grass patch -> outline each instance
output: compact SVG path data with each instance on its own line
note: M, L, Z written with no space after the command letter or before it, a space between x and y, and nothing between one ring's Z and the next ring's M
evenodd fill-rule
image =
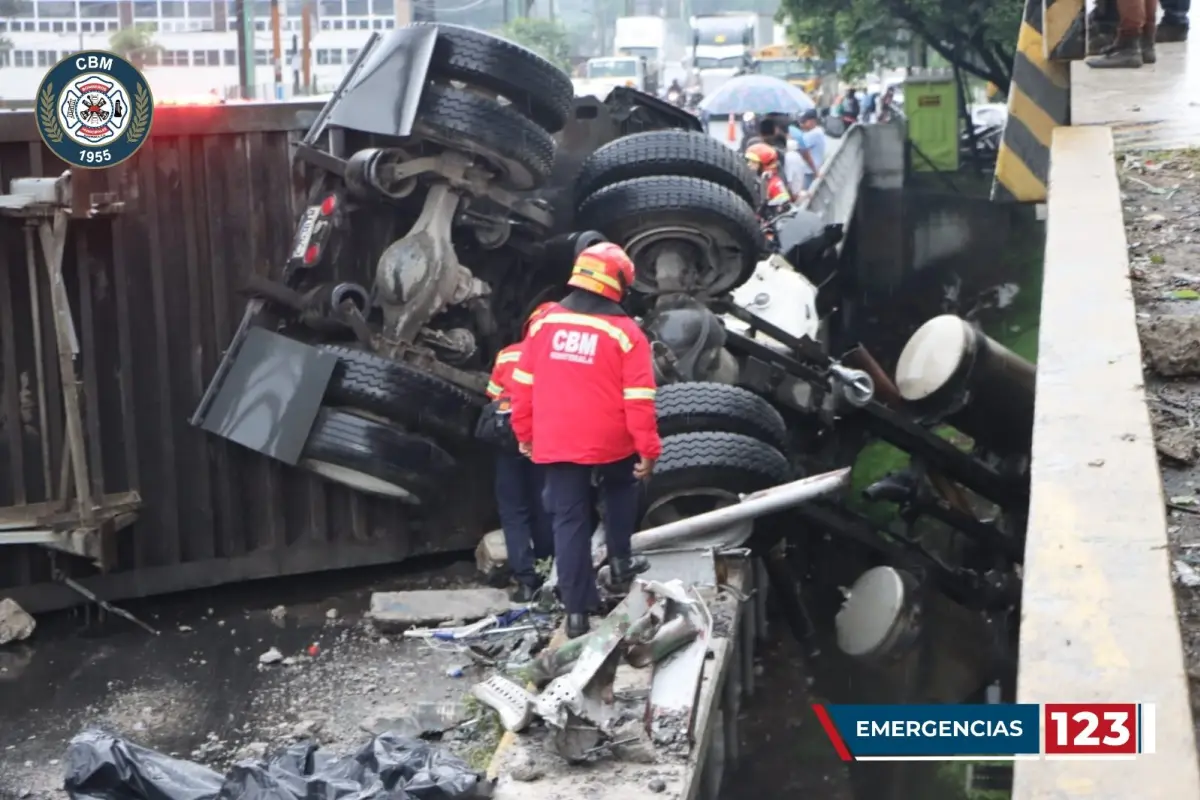
M1141 159L1144 163L1165 162L1163 161L1183 162L1200 168L1200 148L1185 148L1178 150L1154 150L1141 152Z
M944 800L954 800L960 798L964 800L1010 800L1011 792L998 790L967 790L966 785L967 772L969 764L1001 764L1011 766L1013 762L1009 761L1000 762L984 760L974 762L950 762L944 763L939 766L937 778L940 791L935 796Z
M469 695L463 699L464 706L470 716L476 719L475 728L475 736L462 750L459 754L472 769L482 772L487 770L503 736L504 731L496 711L480 702L474 695Z

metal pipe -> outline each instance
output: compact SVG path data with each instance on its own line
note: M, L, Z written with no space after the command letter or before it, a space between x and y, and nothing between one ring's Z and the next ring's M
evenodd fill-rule
M687 615L680 615L662 625L650 641L636 643L629 648L626 655L627 663L636 668L641 668L660 661L688 644L698 636L700 631Z
M851 471L848 467L780 485L744 496L740 503L672 522L634 534L632 538L633 552L645 552L687 543L688 539L706 534L794 506L809 500L848 487ZM729 547L739 546L743 541L728 542Z

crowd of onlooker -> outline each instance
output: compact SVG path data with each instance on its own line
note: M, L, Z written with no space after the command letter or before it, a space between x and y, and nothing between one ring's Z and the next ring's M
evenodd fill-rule
M775 148L781 168L780 173L794 198L802 197L807 191L820 173L826 155L827 138L817 110L809 110L795 116L784 114L768 114L759 118L748 115L743 123L750 128L745 130L741 143L741 151L745 151L754 144L765 143Z
M1157 63L1156 45L1186 41L1188 34L1188 16L1191 0L1100 0L1088 17L1088 66L1095 68L1139 68L1144 65ZM1163 15L1159 19L1160 4Z

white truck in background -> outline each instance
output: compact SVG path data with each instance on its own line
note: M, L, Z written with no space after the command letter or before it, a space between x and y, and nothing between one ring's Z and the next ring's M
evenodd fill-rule
M614 37L614 56L643 56L649 64L664 68L670 63L682 61L686 56L690 39L690 29L686 20L656 16L631 16L616 18Z
M694 86L707 96L748 65L756 48L772 43L775 36L775 24L772 16L749 13L722 13L693 16L690 21L692 32L692 46L690 63Z
M658 93L666 86L664 75L668 67L678 64L686 57L689 38L689 28L686 21L655 16L620 17L616 21L612 56L589 59L585 66L585 78L573 81L577 96L593 95L602 98L614 87L625 86L654 94Z
M584 77L572 80L576 97L594 96L602 100L616 87L627 87L651 93L658 92L658 74L643 56L612 56L588 59L584 67Z

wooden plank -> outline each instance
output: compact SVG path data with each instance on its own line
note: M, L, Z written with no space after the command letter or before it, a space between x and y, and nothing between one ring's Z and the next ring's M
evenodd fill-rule
M118 221L112 227L112 257L111 262L113 278L111 289L114 296L117 352L116 357L120 405L120 440L124 451L125 485L133 489L140 488L140 474L138 452L139 430L136 422L135 395L133 377L133 340L132 327L134 319L130 291L130 275L127 266L130 253L126 247L126 227ZM115 168L109 189L126 184L130 177L129 167L127 163Z
M194 138L181 138L178 142L178 192L181 196L180 221L182 225L183 258L185 275L184 291L179 292L179 304L187 319L187 338L180 337L187 369L179 370L181 394L190 409L198 402L215 367L217 347L205 320L211 317L211 289L207 242L207 193L193 162ZM211 437L186 435L181 437L186 443L186 460L189 466L190 488L187 494L192 500L188 513L195 515L195 522L185 543L188 560L203 560L216 556L215 537L218 517L212 484L209 453L212 445Z
M249 178L242 183L231 206L243 212L234 227L235 233L232 238L240 244L238 252L243 255L246 271L265 276L271 274L272 268L268 246L268 219L262 207L278 199L267 192L267 172L279 168L263 159L265 134L251 131L240 138L237 160L231 165ZM282 547L285 543L281 512L285 505L282 489L282 465L275 459L256 457L251 468L256 477L254 495L250 501L255 509L254 548Z
M87 434L88 461L93 493L98 496L105 493L105 478L103 462L103 442L99 401L100 386L97 371L97 341L90 260L86 230L77 225L74 234L74 265L79 287L80 327L80 341L83 375L84 422Z
M232 158L227 142L215 136L207 135L201 139L202 160L200 166L205 193L205 213L207 226L211 289L213 335L220 349L216 354L219 358L234 335L237 301L234 283L240 266L237 255L229 250L229 232L226 225L225 206L227 193L225 163ZM216 471L216 496L221 515L217 541L213 543L220 555L230 557L245 553L247 519L241 500L242 463L232 455L232 444L210 437L210 446Z
M182 557L180 500L178 488L178 447L173 422L183 409L176 409L171 380L172 366L170 343L174 327L181 321L172 315L167 301L165 284L168 279L177 279L175 266L178 262L178 243L165 236L164 223L171 215L163 212L162 205L171 195L170 191L160 191L161 167L170 158L170 149L175 143L160 140L143 146L138 163L144 200L143 209L148 237L148 273L150 305L141 309L141 314L150 316L154 347L153 375L157 396L155 405L157 435L148 441L156 450L156 460L162 468L155 471L160 493L154 507L163 531L157 538L156 557L163 563L178 563Z
M14 299L12 295L12 276L15 266L6 256L14 251L23 254L23 250L4 246L12 241L12 234L22 230L16 221L0 219L0 230L6 233L5 241L0 243L0 372L0 407L5 425L0 432L4 437L10 479L5 491L11 493L7 499L14 504L22 504L28 500L25 477L24 438L21 422L19 367L17 357L17 340L25 337L16 327L17 321L14 315Z

